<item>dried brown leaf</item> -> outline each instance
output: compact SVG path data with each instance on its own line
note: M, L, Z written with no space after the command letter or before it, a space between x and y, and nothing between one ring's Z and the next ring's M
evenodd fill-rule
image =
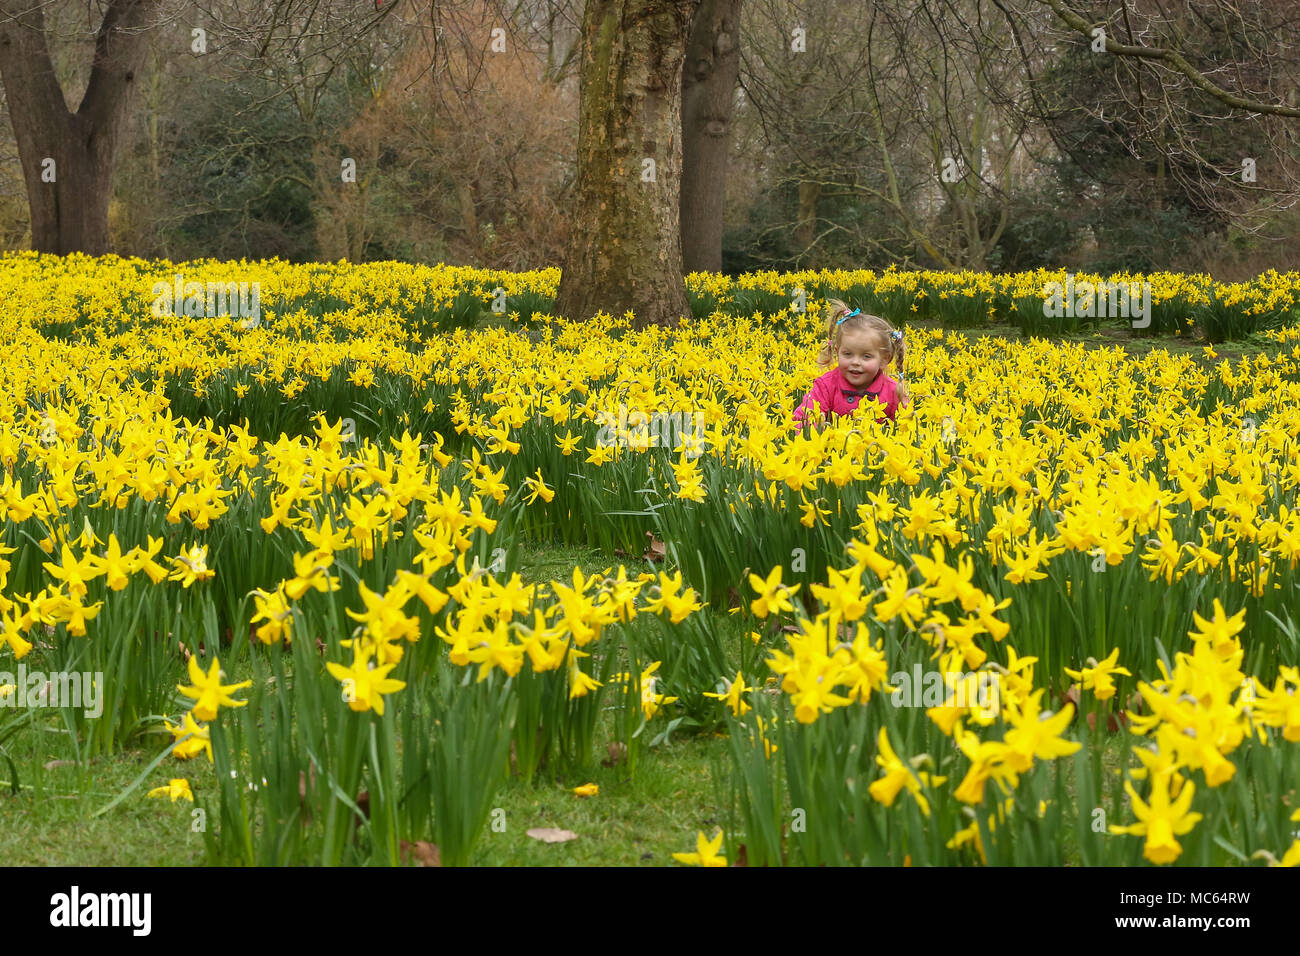
M647 531L646 534L651 539L649 548L642 557L651 562L664 560L666 556L666 543L657 539L652 531Z
M417 841L413 843L405 841L400 841L399 846L400 857L404 863L409 861L413 858L418 865L424 867L440 867L440 850L436 844L423 841Z
M561 843L570 841L578 838L578 834L565 829L551 828L533 828L526 831L526 835L545 843Z

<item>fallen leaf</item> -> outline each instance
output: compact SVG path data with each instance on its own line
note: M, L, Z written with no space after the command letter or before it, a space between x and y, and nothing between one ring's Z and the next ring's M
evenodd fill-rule
M550 828L534 828L526 830L526 835L545 843L561 843L570 841L578 838L577 834L566 829Z
M440 867L440 851L437 845L423 841L417 841L413 843L405 841L399 841L399 853L402 861L406 862L412 858L422 867Z
M76 766L75 761L67 760L61 760L57 759L46 762L43 766L44 770L49 770L67 766Z
M621 742L612 742L607 747L608 757L601 761L603 767L612 767L617 764L625 762L627 757L627 748L625 744Z
M731 865L734 867L748 867L747 847L742 842L738 848L735 861Z
M652 531L647 531L646 534L651 539L649 550L643 555L644 559L652 562L663 560L666 556L666 547L665 542L657 540Z

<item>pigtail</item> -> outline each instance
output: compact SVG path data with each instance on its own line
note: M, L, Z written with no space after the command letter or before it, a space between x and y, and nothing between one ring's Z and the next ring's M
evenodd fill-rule
M909 394L905 383L904 368L907 348L905 338L901 332L897 332L897 339L891 342L893 353L892 363L897 365L899 374L896 389L900 404L904 405L909 403Z
M835 343L835 334L839 318L850 311L848 305L839 299L827 299L827 337L820 350L817 357L817 363L821 366L830 365L838 349Z

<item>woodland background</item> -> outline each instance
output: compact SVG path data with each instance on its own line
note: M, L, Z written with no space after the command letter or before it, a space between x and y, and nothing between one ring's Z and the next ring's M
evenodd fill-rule
M1226 280L1300 265L1300 160L1295 119L1237 110L1205 94L1186 78L1137 58L1096 56L1044 3L991 0L732 0L736 78L727 129L722 268L727 273L769 269L906 266L1016 270L1045 266L1091 269L1210 271ZM582 0L415 1L223 2L163 4L146 32L146 53L120 143L109 203L110 250L119 254L173 259L404 260L525 270L560 264L575 214ZM1300 70L1295 4L1208 2L1124 5L1135 36L1163 38L1215 82L1296 107ZM85 90L103 5L55 0L44 5L49 51L71 109ZM31 248L31 217L8 109L0 126L0 244L7 249ZM340 181L343 158L356 159L356 183ZM943 183L939 172L951 157L963 178ZM693 228L691 207L682 200L682 235ZM1255 160L1255 181L1242 181L1245 158ZM200 28L207 52L194 50Z

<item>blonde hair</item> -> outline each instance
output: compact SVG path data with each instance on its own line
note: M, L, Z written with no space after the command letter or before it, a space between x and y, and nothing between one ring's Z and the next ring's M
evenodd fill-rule
M851 309L841 300L830 298L827 302L827 340L822 346L817 358L818 365L829 366L838 353L845 330L862 330L873 334L877 342L890 355L885 367L897 364L899 374L897 391L901 403L908 403L908 394L903 378L906 353L906 344L902 334L883 318Z

